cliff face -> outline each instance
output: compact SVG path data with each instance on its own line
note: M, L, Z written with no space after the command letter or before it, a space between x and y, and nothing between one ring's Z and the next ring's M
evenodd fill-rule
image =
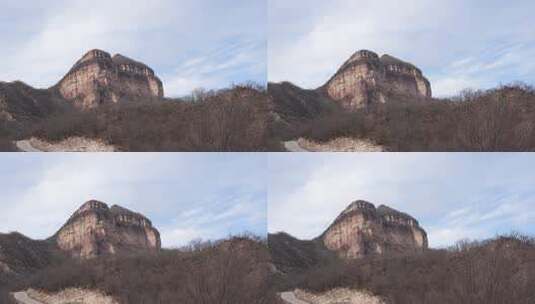
M420 69L409 63L400 60L389 55L384 55L380 58L376 53L366 50L357 51L348 61L347 60L337 72L323 87L326 91L330 98L338 102L345 108L351 110L365 107L372 103L384 103L387 99L387 94L392 93L402 94L412 96L418 98L429 98L432 96L430 83L423 75Z
M357 201L350 204L336 219L330 226L320 237L326 248L337 253L340 257L352 259L374 254L395 253L425 249L428 247L427 235L415 219L406 214L385 206L379 206L377 209L373 204L363 201Z
M133 252L141 250L153 251L157 251L161 249L161 242L159 233L148 219L142 215L118 206L113 206L110 208L104 203L97 201L89 201L80 207L71 217L68 221L56 234L53 238L60 249L74 257L89 258L109 254L124 252Z
M112 57L109 53L99 50L91 50L81 58L56 86L62 96L79 108L86 109L95 107L101 104L110 103L116 103L126 98L131 99L145 98L143 99L159 98L163 97L163 86L161 80L155 75L153 70L144 64L133 60L118 54Z

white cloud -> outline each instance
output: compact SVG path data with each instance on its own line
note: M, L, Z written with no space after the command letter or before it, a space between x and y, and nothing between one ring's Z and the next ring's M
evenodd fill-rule
M262 1L225 0L216 2L206 0L140 0L136 1L118 0L114 1L54 0L39 9L16 4L9 4L0 11L0 34L6 47L0 50L0 80L5 81L21 80L37 87L48 87L56 83L84 53L91 49L98 48L114 53L120 53L144 62L153 67L156 73L171 82L167 91L173 95L177 92L183 92L195 86L226 86L243 79L248 79L265 82L265 66L260 73L252 67L266 62L265 54L249 49L247 43L265 44L265 9ZM211 50L224 48L230 43L242 44L243 48L234 50L242 56L255 57L244 60L235 55L238 62L220 61L216 63L230 62L236 70L233 74L225 70L212 70L218 75L211 75L208 79L192 70L190 74L180 74L181 63L206 54ZM197 64L199 70L209 68ZM181 81L182 76L189 77Z
M216 154L180 154L143 153L97 154L65 154L30 156L18 156L11 159L0 159L1 165L0 178L7 189L0 207L0 232L17 231L35 238L45 238L54 234L76 209L87 200L94 199L100 200L110 205L117 204L146 215L161 232L162 245L172 247L186 244L194 238L211 239L249 231L262 235L266 230L265 173L262 169L264 156L260 154L255 155L239 154L220 155ZM10 171L26 173L13 176ZM33 162L27 163L23 160L31 158Z
M384 204L408 213L415 217L428 232L431 246L446 246L465 238L475 239L491 237L498 233L507 233L513 231L522 231L526 233L535 233L535 229L528 224L535 219L535 213L530 206L535 198L535 193L530 185L535 181L535 175L528 168L535 158L528 154L502 154L398 153L382 154L378 153L332 154L301 156L304 160L296 163L291 155L280 155L272 156L270 171L270 193L268 201L269 232L285 231L302 239L310 239L320 235L342 210L351 202L358 199L368 200L376 205Z
M181 96L189 94L195 89L218 89L223 88L229 85L228 80L229 76L238 74L249 75L259 75L264 74L266 69L264 61L258 60L260 58L265 57L265 43L249 42L242 42L222 47L214 51L203 54L197 57L191 58L177 67L173 72L163 76L163 80L166 85L166 94L172 96ZM249 79L234 76L236 83L243 82L247 82ZM265 82L264 78L261 84ZM261 78L265 77L257 76Z
M136 201L136 191L123 186L132 183L138 183L154 178L155 171L151 165L155 159L156 155L146 154L134 158L111 155L107 157L98 157L81 156L67 157L59 162L55 161L45 165L41 172L36 171L40 176L39 180L26 188L22 189L12 201L4 201L2 207L0 231L13 230L21 230L42 238L49 236L84 202L91 199L97 199L105 201L111 204L129 204ZM140 169L144 171L144 175L138 175Z
M355 1L337 0L328 2L296 0L289 4L282 0L269 1L270 8L269 23L269 80L277 82L286 80L308 88L321 86L351 54L359 49L372 49L380 54L388 53L418 65L430 79L434 90L440 96L456 94L463 85L480 85L484 88L495 86L501 82L523 81L535 81L532 67L528 72L526 65L532 66L525 58L531 58L535 49L535 45L525 45L524 49L511 49L511 53L503 56L503 60L486 65L490 57L501 51L501 46L529 43L535 33L533 19L528 12L534 9L535 5L529 1L520 1L514 7L499 1L476 1L469 3L465 1L427 1L423 0L399 1L394 0L368 1ZM449 67L457 63L479 66L479 70L472 73L450 73ZM462 62L467 58L472 58L469 62ZM522 62L512 58L524 58Z

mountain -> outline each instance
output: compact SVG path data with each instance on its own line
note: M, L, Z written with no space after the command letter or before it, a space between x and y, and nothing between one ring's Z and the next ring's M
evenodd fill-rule
M287 82L269 84L268 90L273 99L275 112L284 120L290 122L301 119L315 118L321 114L334 109L339 109L343 111L353 111L367 107L371 105L392 102L399 100L426 101L432 98L431 84L419 68L412 64L387 54L380 56L372 51L364 50L359 50L352 55L325 84L316 89L306 90Z
M164 96L162 81L157 77L152 69L144 64L119 54L112 56L108 53L104 51L95 49L88 52L79 60L75 64L71 69L55 87L60 93L63 98L74 104L76 107L84 109L97 107L98 105L108 103L116 103L123 100L161 98Z
M55 235L45 240L32 240L18 233L0 234L0 303L16 303L12 296L15 292L21 297L27 296L40 303L127 303L131 304L164 303L277 303L271 280L274 269L265 241L261 238L246 234L217 241L195 242L179 249L161 248L159 233L145 216L119 206L111 206L92 199L78 208Z
M49 88L39 89L34 88L20 81L12 82L0 82L0 120L21 122L34 121L74 107L83 110L97 107L102 104L116 103L126 101L163 99L164 93L162 81L157 77L152 69L143 63L134 60L119 54L112 56L107 52L94 49L83 55L57 84Z
M374 52L366 50L360 50L351 56L339 69L335 74L322 88L330 98L338 103L344 108L350 110L364 108L373 103L384 103L388 101L388 97L393 93L405 95L418 99L426 99L432 96L430 83L423 75L420 69L410 63L401 60L387 54L380 57Z
M13 122L11 123L34 121L45 117L63 110L69 109L73 106L67 102L58 92L50 89L36 89L20 81L10 83L4 82L0 82L0 121Z
M284 273L291 273L293 272L312 268L319 265L327 264L331 261L336 260L336 253L327 249L320 240L300 240L284 232L280 232L275 234L268 234L268 240L269 248L274 264L278 270Z
M74 257L89 258L104 255L119 253L125 253L141 251L151 251L155 252L161 250L161 244L160 235L157 229L153 227L151 221L141 214L133 212L125 208L115 205L110 208L105 203L94 200L91 200L82 205L70 218L56 234L51 238L61 250Z
M376 208L373 204L360 200L351 203L321 235L312 240L299 240L285 233L270 234L268 239L274 262L280 270L285 271L296 269L306 269L319 264L326 264L335 257L351 260L363 258L368 256L422 251L428 248L427 234L424 229L420 227L418 221L409 215L386 206L382 205Z
M62 255L52 242L37 240L33 240L19 233L14 232L7 234L0 234L0 277L3 275L11 275L15 276L29 273L47 266L51 263L54 258Z
M140 252L155 252L161 250L161 242L159 232L146 217L119 206L114 206L110 208L104 203L93 200L85 203L78 209L55 235L45 240L33 240L19 233L0 234L0 276L27 274L46 267L56 260L71 257L86 259L93 257L115 254L126 254Z
M340 257L352 259L364 257L370 255L377 254L398 253L424 249L428 248L427 234L419 225L418 221L409 215L383 205L376 208L373 204L360 200L350 204L335 220L319 238L328 249L336 252Z

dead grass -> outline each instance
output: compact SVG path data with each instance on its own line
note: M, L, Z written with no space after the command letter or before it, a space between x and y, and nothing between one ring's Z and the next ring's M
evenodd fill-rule
M107 295L113 296L120 303L128 304L175 303L191 304L206 303L237 304L261 304L276 303L276 295L270 283L271 270L269 266L270 258L263 240L249 237L238 237L215 243L197 243L179 250L165 250L158 254L151 254L120 256L115 255L86 261L69 261L50 267L34 276L26 283L28 287L45 290L49 292L56 292L71 288L78 288L101 291Z
M482 242L460 242L456 246L446 250L430 250L417 254L394 256L378 256L352 261L334 261L301 272L289 273L284 278L286 285L280 286L281 290L289 290L296 288L317 292L324 292L338 288L348 288L358 290L369 290L375 294L385 297L390 303L401 304L453 303L468 304L500 304L507 303L524 304L533 303L535 296L535 239L519 235L510 235Z
M487 91L466 91L455 98L444 100L432 100L425 102L416 102L402 96L392 96L386 104L374 105L367 109L349 113L342 110L328 112L305 123L295 126L297 137L301 136L316 142L325 143L337 138L349 137L357 139L366 139L383 146L389 151L535 151L535 89L526 85L510 85Z
M249 85L213 92L197 92L189 99L144 102L136 101L116 105L104 106L86 112L74 111L59 114L48 118L37 125L29 134L49 141L56 142L72 137L82 137L102 140L123 151L260 151L273 150L277 144L271 139L269 124L271 118L267 93L261 87Z

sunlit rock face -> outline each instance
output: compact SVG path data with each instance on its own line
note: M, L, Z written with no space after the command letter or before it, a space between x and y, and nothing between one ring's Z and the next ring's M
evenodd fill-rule
M162 83L151 68L144 64L131 59L119 54L112 57L109 53L101 50L91 50L82 57L71 69L57 85L58 90L63 98L71 102L77 107L83 109L87 109L96 107L102 104L141 99L146 100L163 97L164 93Z
M350 57L330 80L323 87L330 98L336 101L343 107L349 110L353 110L364 108L373 103L383 103L387 101L387 95L391 93L401 94L419 99L431 98L432 94L430 82L424 77L420 69L411 64L396 58L389 55L384 55L380 57L374 52L366 50L360 50Z
M375 254L396 253L426 249L428 246L427 234L419 225L418 221L409 215L382 205L377 208L371 203L364 201L355 201L346 208L320 237L321 240L327 249L334 251L342 258L355 259Z
M151 221L144 216L126 209L119 206L113 206L110 208L104 203L93 200L85 203L75 212L64 226L55 234L53 238L60 249L74 257L85 258L90 258L104 255L120 253L132 253L140 251L150 251L155 252L161 250L161 243L159 231L153 227Z

